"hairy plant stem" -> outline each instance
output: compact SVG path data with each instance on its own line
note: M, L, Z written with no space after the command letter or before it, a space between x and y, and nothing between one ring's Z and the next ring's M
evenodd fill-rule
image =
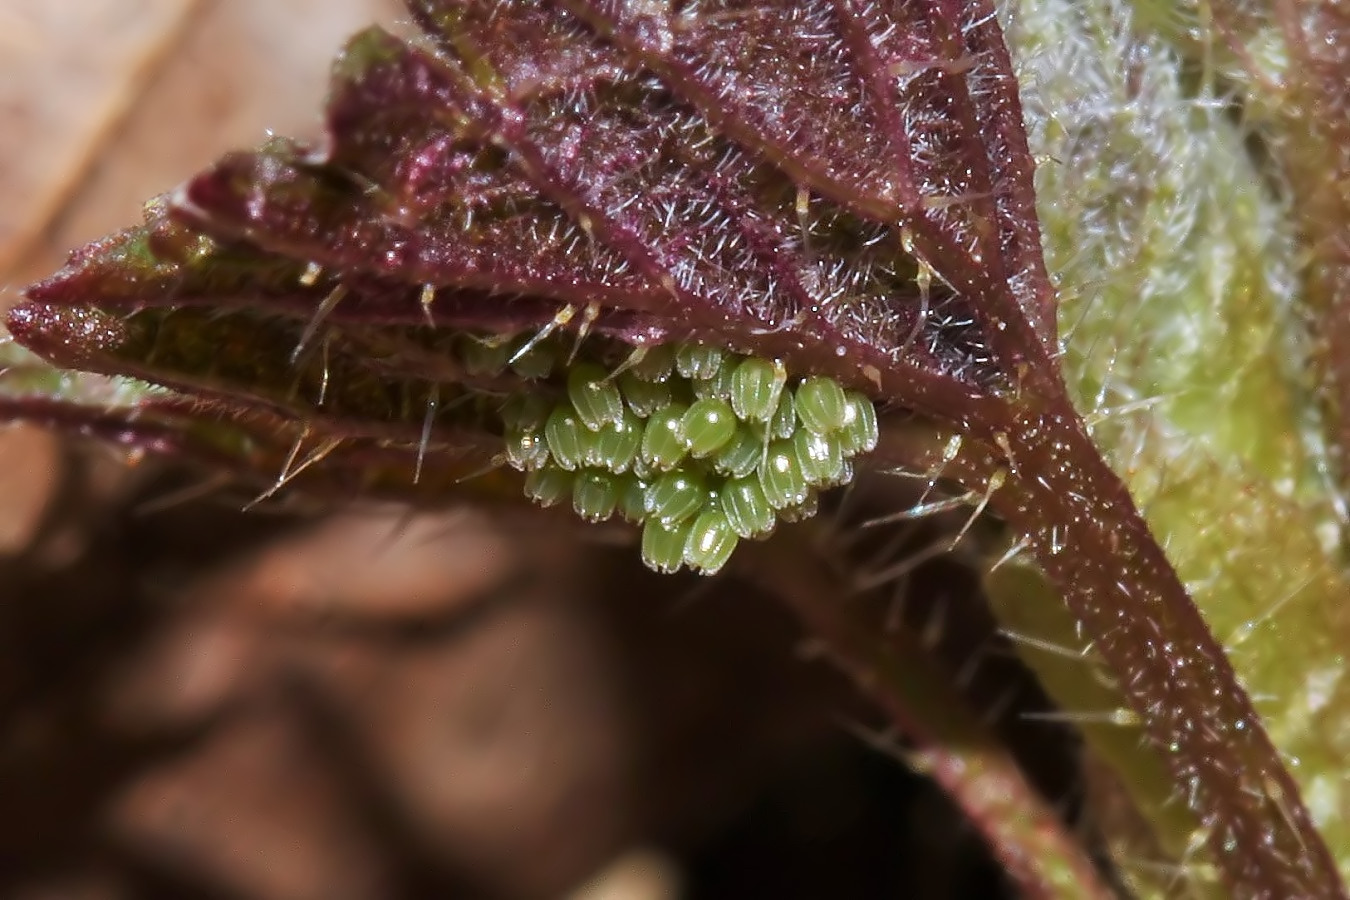
M853 592L809 542L806 529L790 529L781 534L770 544L755 544L742 551L739 570L785 604L811 634L825 645L829 659L886 713L887 717L919 748L906 756L911 765L935 778L985 835L996 857L1028 897L1106 900L1114 896L1069 828L1027 781L1004 745L980 722L953 686L951 678L912 634L902 626L882 636L858 617L845 599Z
M1336 867L1289 775L1217 640L1213 637L1121 481L1100 455L1080 418L1065 401L1009 405L1007 426L992 433L983 447L967 447L944 467L936 444L926 446L908 429L885 434L877 461L908 468L930 467L980 493L1002 472L1002 484L989 495L990 504L1019 534L1112 671L1146 735L1164 759L1183 797L1207 828L1206 841L1231 891L1242 897L1346 897Z

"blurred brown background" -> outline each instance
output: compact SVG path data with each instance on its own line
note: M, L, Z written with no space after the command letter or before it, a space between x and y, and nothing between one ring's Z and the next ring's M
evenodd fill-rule
M361 507L322 517L240 510L244 497L219 489L202 474L149 460L132 467L120 455L22 427L0 427L0 898L198 897L279 900L451 897L517 898L920 897L990 896L998 887L969 833L930 786L856 736L874 722L773 603L732 580L654 579L638 567L633 551L529 515L507 520L462 508L429 515ZM314 135L329 59L347 34L374 20L402 28L394 0L0 0L0 306L27 281L57 268L67 249L138 219L140 205L230 147L257 144L267 132Z

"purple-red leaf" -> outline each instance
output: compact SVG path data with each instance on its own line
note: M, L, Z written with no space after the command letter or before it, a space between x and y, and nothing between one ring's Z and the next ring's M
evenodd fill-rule
M1208 830L1207 841L1232 888L1255 895L1340 896L1336 872L1249 700L1121 483L1102 460L1066 395L1055 351L1053 294L1043 266L1017 88L990 0L801 0L720 0L681 4L625 0L414 0L409 7L429 38L415 47L376 30L356 37L335 69L324 143L314 148L283 142L225 158L150 211L147 224L84 250L10 315L19 340L62 364L146 378L206 401L196 423L225 414L229 433L260 452L234 452L230 460L341 459L349 478L363 465L416 478L428 456L480 453L503 433L502 396L516 389L551 396L565 390L565 365L539 377L506 368L505 357L560 329L553 347L611 367L630 363L633 348L688 338L781 361L795 374L829 375L963 434L967 443L934 465L979 492L1020 532L1115 675L1145 730ZM187 407L151 421L168 429L194 420Z

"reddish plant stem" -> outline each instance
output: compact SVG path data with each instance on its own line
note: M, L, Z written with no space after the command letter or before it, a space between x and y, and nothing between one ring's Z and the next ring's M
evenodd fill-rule
M773 543L746 546L740 570L784 603L812 635L824 643L830 658L919 748L910 758L915 765L936 780L980 829L1007 872L1030 898L1073 898L1077 900L1109 900L1113 895L1071 831L1027 781L1018 766L998 740L978 720L953 685L952 679L912 634L902 628L882 636L852 614L850 604L840 601L851 592L803 538L803 529L780 534Z
M1171 772L1179 793L1208 828L1207 842L1231 890L1239 897L1345 898L1346 894L1333 860L1218 641L1213 637L1118 476L1107 466L1075 412L1062 402L1010 409L1006 427L995 432L989 446L967 448L943 473L976 491L983 491L994 471L1005 468L1005 485L993 493L990 504L1028 543L1028 547L1119 680L1121 690ZM899 435L880 451L887 461L908 466L935 455L910 433Z

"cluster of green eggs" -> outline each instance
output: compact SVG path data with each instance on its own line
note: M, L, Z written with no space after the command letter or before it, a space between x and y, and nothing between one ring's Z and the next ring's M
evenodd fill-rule
M796 521L815 514L818 489L845 484L853 478L853 456L873 449L878 439L876 414L871 400L825 376L789 377L781 363L729 353L712 346L687 343L639 349L621 364L609 368L593 362L576 362L566 367L565 397L526 389L511 396L502 409L507 464L526 473L526 494L545 507L570 501L577 515L595 523L616 515L642 526L642 558L654 571L673 572L684 566L709 575L724 566L740 540L767 537L779 520ZM537 349L514 355L510 365L526 377L547 377Z

